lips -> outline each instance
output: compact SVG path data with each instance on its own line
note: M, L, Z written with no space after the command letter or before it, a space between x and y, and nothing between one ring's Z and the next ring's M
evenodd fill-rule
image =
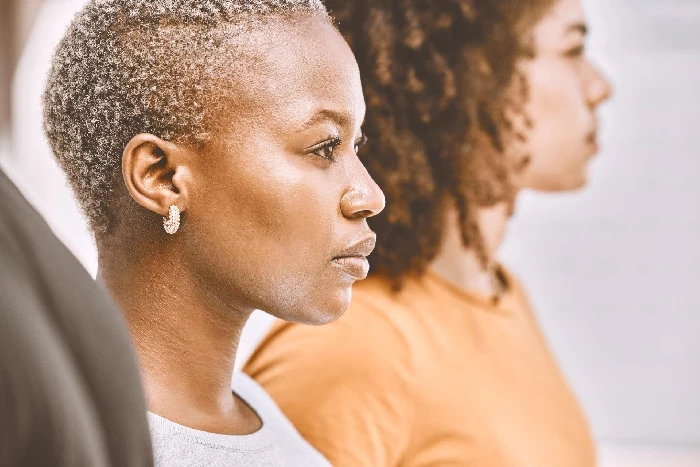
M376 244L376 235L372 233L373 234L363 237L363 238L351 243L335 255L333 259L347 257L366 257L370 255L374 249Z
M369 272L369 261L364 257L342 257L338 258L334 258L331 262L334 264L355 280L362 280L366 278Z
M590 148L591 153L594 154L598 152L599 148L599 146L597 140L597 130L596 130L589 133L586 138L586 142Z
M355 280L362 280L366 278L369 272L369 263L367 258L375 248L376 242L376 235L372 234L352 243L340 251L337 255L332 258L332 263L338 267Z
M592 126L590 127L590 131L586 136L586 142L597 147L598 143L598 139L599 121L598 117L594 115L593 117Z

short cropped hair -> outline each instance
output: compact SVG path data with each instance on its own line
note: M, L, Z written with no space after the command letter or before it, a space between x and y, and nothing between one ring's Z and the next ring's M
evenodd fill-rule
M205 142L209 136L208 116L214 115L221 100L217 99L216 84L225 75L233 75L251 63L244 49L230 46L244 43L250 32L279 20L283 21L309 17L330 21L322 0L91 0L72 23L56 50L43 97L44 111L44 129L55 157L65 173L91 228L97 237L109 234L118 221L115 205L115 188L122 182L121 161L124 148L136 134L150 133L169 141Z

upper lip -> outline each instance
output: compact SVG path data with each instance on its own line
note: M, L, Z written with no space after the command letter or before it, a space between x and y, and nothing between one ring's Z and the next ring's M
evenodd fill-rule
M376 235L372 233L369 235L365 236L342 249L339 253L335 255L333 259L348 257L366 257L370 255L374 249L376 244Z

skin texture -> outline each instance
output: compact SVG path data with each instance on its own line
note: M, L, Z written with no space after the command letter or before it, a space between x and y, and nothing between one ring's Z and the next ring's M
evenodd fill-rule
M308 324L323 324L338 318L348 306L353 282L366 274L366 259L375 241L365 219L382 211L385 198L357 157L365 108L358 68L349 47L331 24L311 18L257 29L251 39L261 51L251 69L257 73L223 84L230 111L213 116L213 136L202 147L168 142L149 134L136 135L125 148L122 166L126 190L137 204L152 216L146 226L123 222L111 238L99 245L100 274L127 315L141 360L150 409L161 416L187 426L216 433L241 434L258 430L261 421L243 402L231 396L230 383L240 331L254 309L263 309L278 318ZM163 232L162 221L172 203L182 211L181 229L172 237ZM339 137L340 143L331 148L328 142ZM340 255L355 258L339 260Z
M529 125L521 120L514 123L525 139L521 142L515 142L507 149L516 156L528 160L523 169L513 171L516 187L556 192L578 189L585 186L587 163L598 150L596 135L598 124L596 113L597 107L612 96L611 85L584 54L583 46L586 27L583 9L579 0L560 0L537 22L532 31L535 53L535 57L522 59L519 68L526 80L529 94L523 113L530 121ZM433 268L446 279L460 287L490 295L497 295L503 286L494 276L497 266L496 253L506 233L510 212L504 203L478 210L477 216L479 229L484 240L486 259L485 265L476 251L463 245L454 206L447 202L444 237L441 250L433 262Z

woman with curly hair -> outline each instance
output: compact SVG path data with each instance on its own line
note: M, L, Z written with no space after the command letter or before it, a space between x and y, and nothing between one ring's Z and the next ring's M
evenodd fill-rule
M585 185L587 163L596 152L597 107L611 96L611 86L584 55L585 20L579 0L546 0L356 1L326 0L328 6L355 53L360 66L368 111L364 128L369 142L364 154L368 170L387 194L387 210L370 222L378 235L378 247L370 259L374 274L354 288L353 303L345 316L328 327L313 329L282 323L275 326L249 361L246 371L265 387L304 436L337 466L413 466L442 465L570 467L595 465L595 448L584 416L552 356L519 283L498 261L497 253L520 190L567 191Z

